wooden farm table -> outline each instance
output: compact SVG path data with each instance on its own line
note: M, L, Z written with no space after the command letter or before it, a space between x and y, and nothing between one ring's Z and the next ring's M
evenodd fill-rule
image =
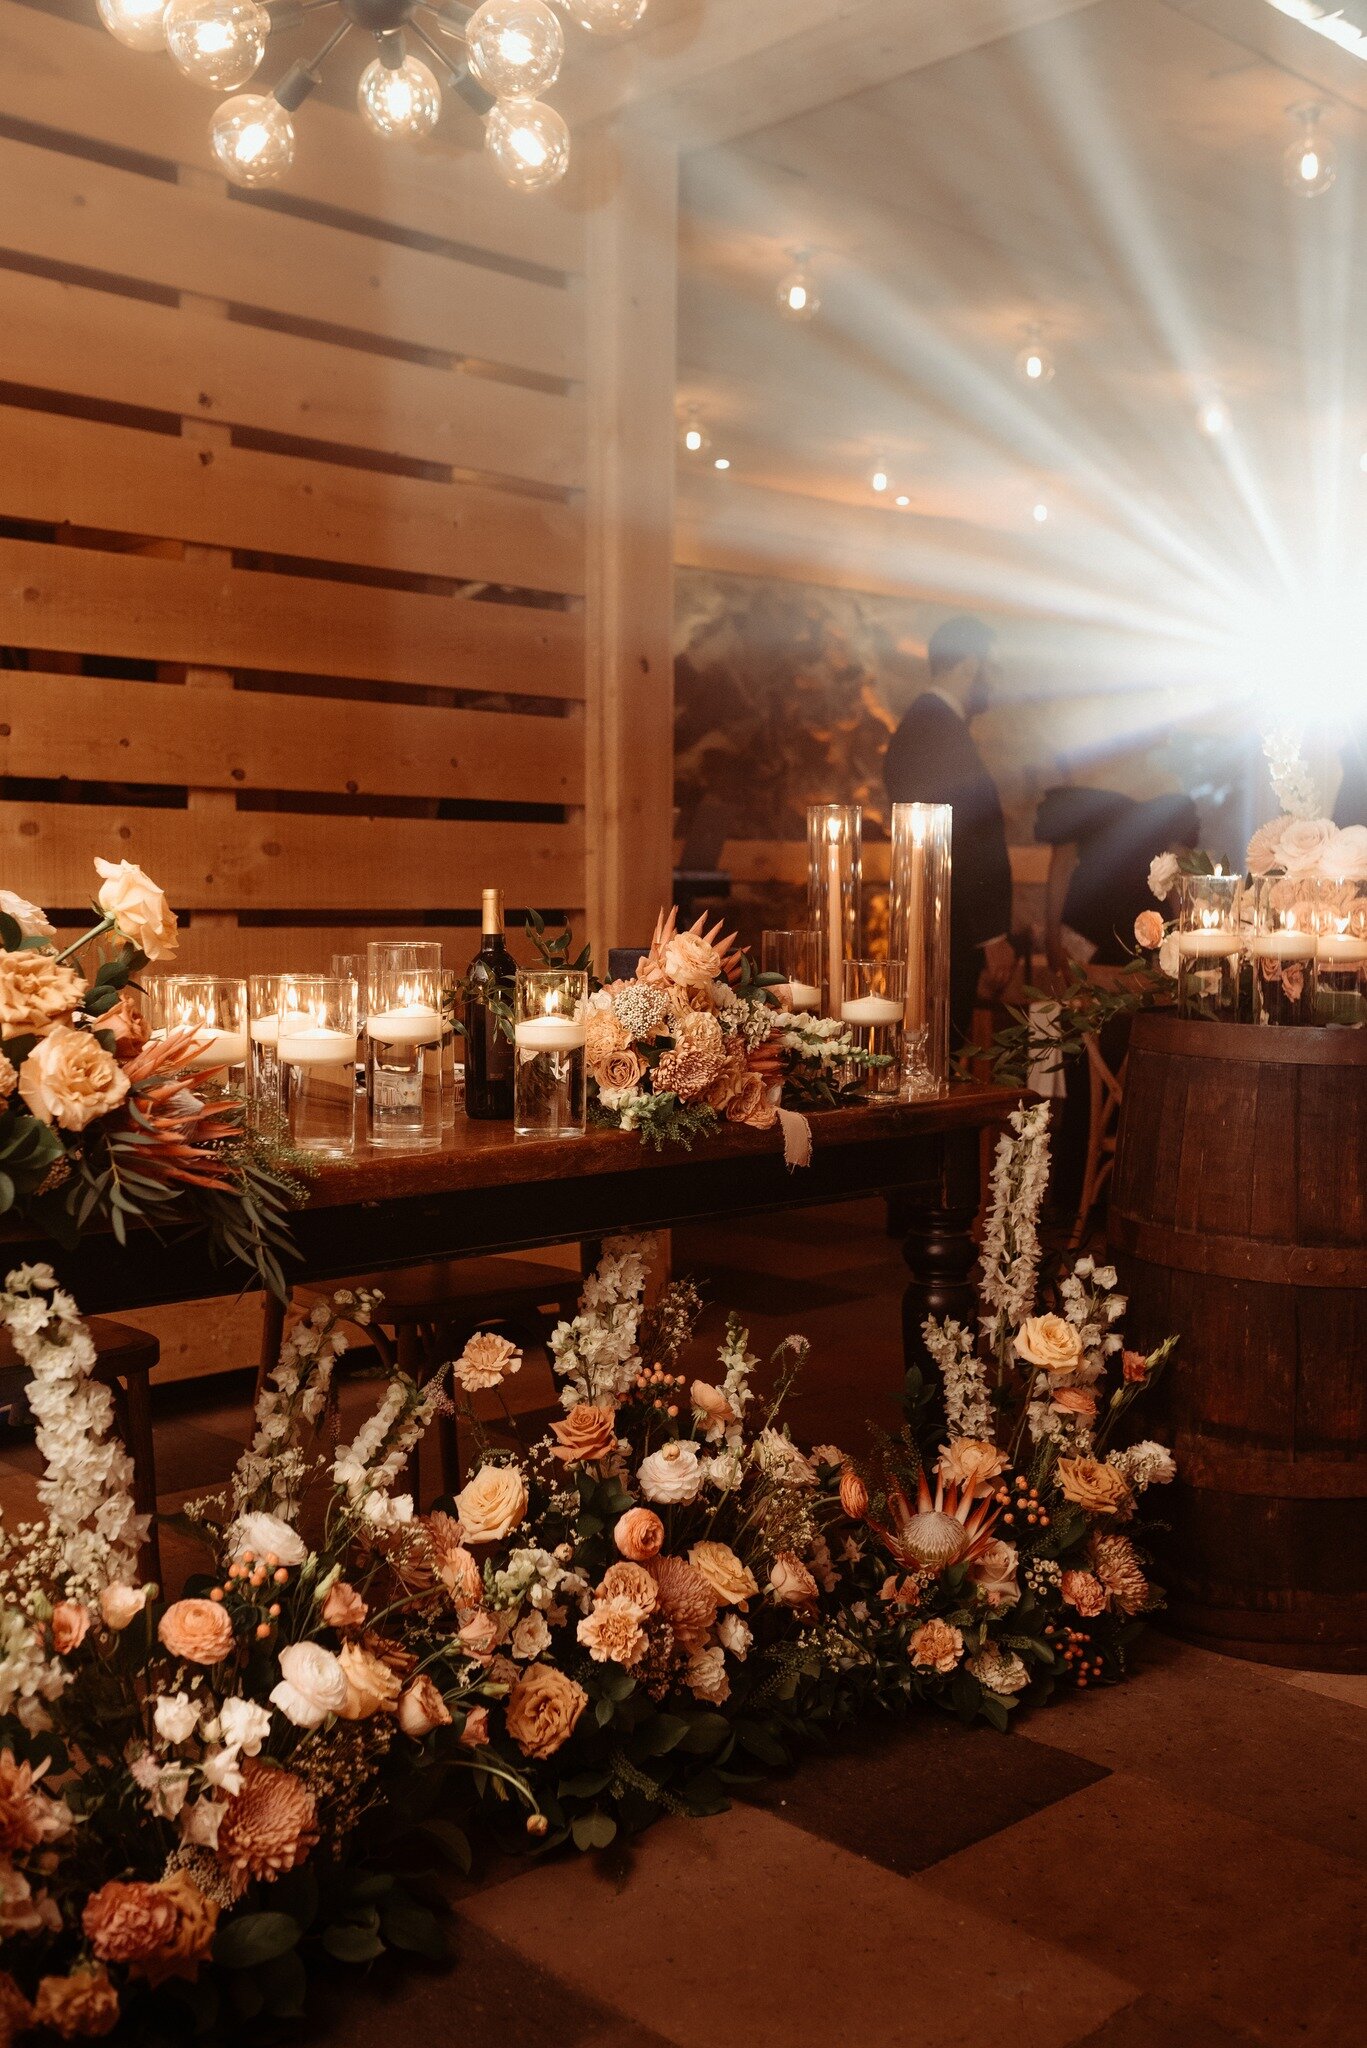
M978 1132L1002 1121L1020 1098L1009 1090L957 1083L941 1101L857 1105L812 1114L813 1162L789 1172L778 1135L729 1125L688 1152L674 1146L658 1154L634 1135L593 1128L578 1140L514 1139L505 1126L473 1123L460 1116L441 1149L425 1152L385 1151L362 1144L352 1162L325 1165L312 1183L309 1205L291 1218L302 1261L290 1269L292 1279L319 1281L408 1264L596 1238L615 1230L661 1228L697 1219L807 1207L877 1194L896 1194L907 1225L905 1256L912 1275L903 1309L908 1356L914 1356L926 1313L973 1315L971 1227L978 1204ZM123 1248L101 1231L66 1253L12 1225L0 1233L3 1257L48 1259L86 1313L107 1313L222 1294L228 1279L196 1235L163 1244L146 1231L134 1231Z

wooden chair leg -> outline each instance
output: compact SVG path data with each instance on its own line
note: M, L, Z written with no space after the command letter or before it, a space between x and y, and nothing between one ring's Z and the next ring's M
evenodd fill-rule
M253 1414L268 1377L278 1363L284 1337L286 1306L268 1291L264 1297L261 1347L253 1401Z
M424 1377L424 1349L420 1330L415 1324L404 1323L397 1331L397 1367L399 1372L407 1375L416 1383L421 1383ZM421 1440L411 1454L408 1465L408 1481L416 1509L421 1507L420 1468Z
M134 1501L137 1512L150 1516L148 1535L141 1553L141 1567L145 1577L161 1584L161 1564L157 1523L157 1495L154 1440L148 1374L129 1373L125 1383L123 1405L127 1442L134 1469Z

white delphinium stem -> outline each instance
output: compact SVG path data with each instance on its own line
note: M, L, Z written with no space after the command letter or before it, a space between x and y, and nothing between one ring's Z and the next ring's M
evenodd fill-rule
M286 1337L277 1363L265 1382L255 1408L256 1429L250 1448L243 1454L234 1473L232 1503L234 1520L247 1511L262 1509L292 1517L317 1461L307 1459L299 1442L305 1428L314 1429L325 1411L335 1365L349 1345L344 1323L368 1327L383 1296L373 1290L338 1289L327 1301L317 1301Z
M598 1265L584 1282L578 1315L557 1325L549 1340L554 1370L567 1381L560 1397L567 1410L584 1401L616 1406L630 1385L638 1366L637 1336L655 1241L649 1234L608 1238Z
M977 1355L973 1333L956 1320L927 1318L922 1326L923 1341L940 1372L943 1386L949 1439L969 1438L991 1441L994 1435L995 1419L984 1364Z
M37 1422L36 1442L46 1469L37 1489L71 1594L90 1602L107 1585L135 1581L139 1550L146 1537L150 1518L136 1514L132 1497L133 1466L115 1431L111 1389L92 1378L97 1352L74 1301L57 1283L50 1267L25 1265L11 1272L0 1296L0 1317L32 1379L26 1395Z
M380 1403L351 1444L339 1449L332 1471L333 1480L355 1504L375 1493L387 1494L444 1403L443 1384L448 1367L443 1365L420 1387L404 1374L393 1379Z
M1272 729L1264 736L1263 748L1269 767L1272 784L1282 812L1290 817L1312 819L1321 817L1324 808L1322 795L1315 778L1301 750L1301 730L1295 727L1284 726Z
M1041 1250L1037 1227L1049 1171L1049 1105L1045 1103L1011 1112L1011 1132L999 1140L992 1171L989 1204L981 1256L980 1296L988 1313L979 1318L991 1349L1005 1373L1013 1338L1022 1321L1033 1311Z

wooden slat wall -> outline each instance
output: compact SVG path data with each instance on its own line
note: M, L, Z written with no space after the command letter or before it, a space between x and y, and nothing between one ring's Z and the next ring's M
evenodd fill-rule
M135 858L163 883L184 920L183 962L237 971L317 966L373 937L445 929L450 963L469 957L480 886L501 882L513 907L585 913L585 745L585 225L573 205L507 193L485 161L475 121L448 116L441 144L420 152L379 143L353 115L313 102L299 120L300 160L278 199L233 193L213 170L206 137L212 99L84 22L0 0L0 778L0 882L73 917L91 895L94 853Z

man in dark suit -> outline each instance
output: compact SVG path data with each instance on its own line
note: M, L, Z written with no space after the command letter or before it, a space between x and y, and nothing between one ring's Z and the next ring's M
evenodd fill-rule
M953 807L952 849L950 1026L952 1048L970 1039L975 999L992 999L1006 987L1016 964L1009 937L1012 903L1012 879L1002 810L997 788L970 733L971 721L987 709L991 690L991 655L995 636L977 617L959 616L942 623L929 642L930 687L913 701L888 745L884 773L890 801L946 803Z

